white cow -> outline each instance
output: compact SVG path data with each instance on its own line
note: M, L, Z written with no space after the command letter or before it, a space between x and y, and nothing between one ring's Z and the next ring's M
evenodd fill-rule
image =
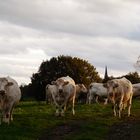
M46 102L52 104L53 102L53 96L55 96L57 92L57 88L56 85L52 85L48 84L47 86L46 84Z
M86 101L87 93L88 90L87 89L84 84L76 84L76 101L78 102L82 102Z
M135 84L131 85L133 86L133 97L140 97L140 83Z
M108 100L107 99L107 94L108 96L107 91L107 87L106 89L103 85L103 83L91 83L89 87L89 90L87 99L87 103L91 104L93 100L94 102L94 99L97 104L98 102L98 98L103 98L104 100L104 104L107 104Z
M66 107L68 103L68 102L72 102L72 112L74 116L75 112L74 107L75 102L76 90L75 82L74 81L71 77L67 76L68 77L62 77L57 79L57 80L52 82L52 84L56 85L57 91L55 96L53 96L53 99L56 106L56 116L60 116L58 115L64 116L64 113L66 109Z
M2 113L2 122L9 123L7 124L11 123L9 122L13 120L12 115L13 110L14 106L18 103L21 97L21 92L19 87L16 81L13 79L9 77L2 77L4 78L0 78L0 109Z
M113 104L114 112L114 116L118 115L117 114L116 109L117 107L118 111L119 118L121 118L121 113L122 109L126 109L124 108L128 106L128 116L130 116L130 112L132 100L133 92L133 88L131 82L125 78L120 78L122 79L117 79L109 80L106 84L108 94L108 98L111 102Z

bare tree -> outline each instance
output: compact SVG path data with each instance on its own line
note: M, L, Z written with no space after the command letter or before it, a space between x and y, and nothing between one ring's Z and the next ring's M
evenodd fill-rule
M135 69L138 71L140 71L140 56L139 56L135 64L134 65Z

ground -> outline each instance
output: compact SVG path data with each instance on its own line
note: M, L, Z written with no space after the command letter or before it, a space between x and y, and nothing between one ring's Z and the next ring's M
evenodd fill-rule
M69 135L73 133L77 133L75 132L77 131L79 127L78 124L73 124L75 123L71 124L63 124L59 125L51 130L53 131L48 135L47 131L48 133L47 129L45 133L44 131L44 135L43 133L42 136L38 139L41 140L62 140L67 136L65 135Z
M108 140L140 140L140 120L135 119L131 117L131 118L124 122L113 124L110 128L105 139ZM70 124L62 124L52 129L50 134L48 136L48 131L46 130L39 139L40 140L65 140L67 135L71 135L72 134L76 135L81 132L77 132L80 131L80 125L84 123L84 121L79 121L77 122L75 121ZM89 140L94 140L94 138L90 138L92 139L86 139ZM79 139L81 140L81 138ZM82 139L84 140L84 138Z
M140 140L140 121L135 120L133 121L129 121L117 124L115 124L112 126L111 127L108 133L107 140Z
M1 124L0 127L0 140L140 140L140 100L133 100L132 108L131 112L132 114L128 119L127 115L127 111L123 112L121 119L113 116L113 112L110 104L106 105L98 104L93 104L89 105L83 104L77 104L75 107L76 114L73 117L71 109L66 111L65 117L57 117L54 115L55 109L53 105L49 105L44 102L28 101L21 102L14 110L14 115L13 113L14 121L9 124L11 125Z

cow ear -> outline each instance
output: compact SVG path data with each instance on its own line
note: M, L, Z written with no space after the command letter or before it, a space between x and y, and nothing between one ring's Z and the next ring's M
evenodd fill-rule
M51 83L52 85L56 85L56 81L52 81Z
M48 88L50 85L51 84L47 84L46 87L47 90Z
M68 84L69 82L67 80L65 83L64 81L64 86Z
M12 82L9 82L8 81L7 86L11 86L15 83Z
M115 83L113 87L116 88L119 86L118 83Z
M83 84L79 84L79 85L82 89L83 85Z

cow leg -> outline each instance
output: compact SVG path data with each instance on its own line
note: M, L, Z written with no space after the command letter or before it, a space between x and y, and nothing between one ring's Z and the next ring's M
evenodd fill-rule
M123 105L122 104L119 108L118 106L118 112L119 118L121 118L121 114Z
M89 99L90 95L89 97L89 92L87 95L86 104L90 104Z
M107 105L108 103L108 98L105 98L104 101L104 105Z
M89 99L88 97L89 101L89 104L91 104L95 102L95 98L93 93L89 93Z
M99 96L98 98L98 95L95 95L95 102L98 103L99 103L98 100Z
M90 97L89 93L88 92L87 97L86 104L91 104Z
M115 118L116 116L116 105L114 103L113 107L113 111Z
M128 102L128 118L130 115L131 106L132 100L132 94Z
M12 116L13 112L13 111L15 104L13 104L13 105L10 112L10 121L13 121L13 114Z
M129 102L128 107L128 118L130 116L131 104Z
M61 108L61 116L64 117L65 115L64 111L65 112L64 110L65 106Z
M8 124L9 124L10 120L10 111L3 111L2 114L2 122L4 122Z
M64 111L66 111L67 106L67 102L64 106Z
M3 108L2 117L2 121L8 124L10 123L10 114L13 104L14 103L7 103Z
M88 104L91 104L91 99L89 95Z
M75 114L74 106L75 104L75 97L74 95L72 102L72 112L74 116Z
M55 115L58 116L59 116L59 107L56 106L56 111Z
M118 113L120 119L121 117L121 112L123 108L123 100L124 96L122 95L120 100L119 102L118 109Z
M120 119L121 117L121 113L123 108L123 104L119 104L118 109L118 115Z

